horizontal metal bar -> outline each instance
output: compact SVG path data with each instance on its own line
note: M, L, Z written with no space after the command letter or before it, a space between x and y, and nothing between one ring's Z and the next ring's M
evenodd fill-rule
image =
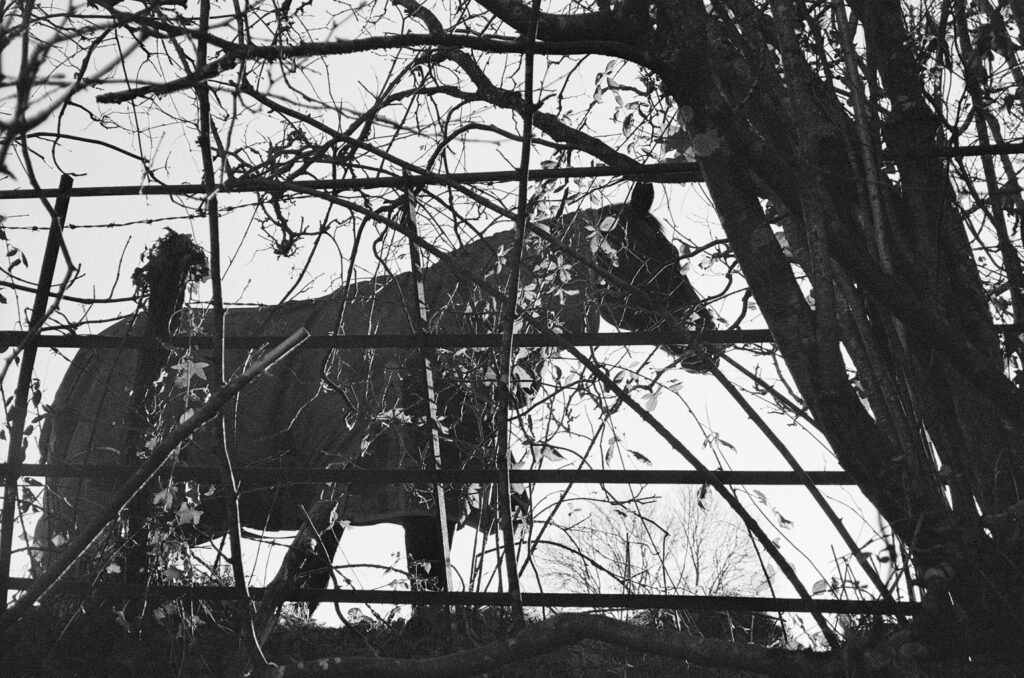
M522 593L523 605L532 607L649 609L653 608L710 611L759 612L811 612L878 615L913 614L919 609L919 604L903 602L893 604L882 601L822 600L805 601L797 598L765 598L732 596L543 593ZM348 590L344 589L319 590L294 588L283 593L287 601L374 604L448 605L465 606L502 606L511 604L508 594L495 592L385 591ZM193 600L231 600L240 598L240 592L235 587L156 585L152 586L75 582L68 582L55 585L54 593L115 595L178 598ZM11 590L24 590L33 580L26 578L11 578ZM254 587L249 589L254 599L264 596L265 588Z
M422 470L412 469L378 470L356 469L251 467L233 469L239 482L328 482L369 484L440 483L486 483L495 481L495 470ZM512 482L527 484L547 484L570 483L607 484L698 485L704 484L704 477L699 471L685 470L523 470L509 470ZM21 477L71 478L75 477L115 479L126 475L122 466L112 465L65 465L21 464L20 472ZM715 471L715 476L725 483L739 485L802 486L805 475L790 471ZM165 478L172 473L178 478L212 482L220 479L218 467L210 466L178 466L172 470L164 469L158 474ZM805 474L818 485L843 485L854 484L848 473L839 471L810 471ZM0 478L6 477L7 464L0 464Z
M882 156L887 159L893 159L923 157L944 157L949 158L1004 154L1015 154L1024 153L1024 143L1018 142L1004 142L992 144L981 144L970 146L936 147L920 147L919 149L894 153L890 151L883 151Z
M466 333L425 335L403 334L351 335L313 335L297 349L450 348L491 348L500 346L500 337L493 334ZM573 345L585 347L610 346L647 346L686 345L694 337L688 332L643 332L564 333L557 336ZM135 349L145 346L142 337L116 337L93 334L72 334L60 335L43 333L36 336L35 342L38 347L51 348ZM773 337L768 329L734 329L730 330L706 330L697 335L703 345L726 345L772 343ZM254 335L225 337L226 349L254 349L277 344L286 337ZM514 336L514 344L519 347L557 347L563 345L555 336L519 333ZM211 348L214 340L208 336L174 336L167 341L172 345L182 347ZM0 331L0 351L21 344L27 335L25 331ZM1020 325L994 325L994 331L1002 333L1022 332Z
M523 177L518 170L499 171L361 178L294 181L292 185L327 191L358 190L381 188L402 188L408 186L441 185L454 182L464 184L510 182L520 182ZM618 177L644 179L650 181L678 183L703 181L703 176L696 163L673 163L622 167L574 167L530 170L528 180L535 181L569 178ZM171 185L138 185L75 187L70 192L71 197L85 197L177 195L204 195L207 189L202 183ZM257 187L254 182L237 178L215 187L218 193L268 192L267 183L263 179ZM55 197L58 191L54 189L17 189L0 191L0 200Z
M439 185L452 182L467 184L480 183L519 182L523 178L518 170L499 171L404 176L295 181L293 185L320 190L357 190L379 188L400 188L406 186ZM574 167L530 170L528 181L539 181L566 178L620 177L670 183L701 182L704 176L696 163L661 163L629 167ZM71 197L141 196L168 195L203 195L207 190L202 183L171 185L135 185L76 187L70 193ZM926 147L901 155L884 152L885 157L962 157L1024 152L1024 144L1017 142L954 147ZM0 200L50 198L57 197L58 188L14 189L0 191ZM219 193L267 192L265 181L258 187L243 179L226 182L216 188Z
M425 335L403 334L381 334L377 335L312 335L300 349L445 348L500 347L500 336L493 334L443 334ZM600 333L565 333L558 336L576 346L636 346L681 345L691 342L692 334L683 332L604 332ZM35 340L37 346L48 348L139 348L145 346L142 337L121 337L71 334L67 335L39 334ZM768 343L773 341L769 330L753 329L703 331L698 336L703 344L731 344ZM230 349L251 349L277 344L284 337L272 336L225 337L226 347ZM514 336L514 344L519 347L556 347L562 345L558 338L544 335L519 333ZM214 344L211 336L174 336L168 341L175 346L209 348ZM21 344L27 333L19 331L0 331L0 349Z

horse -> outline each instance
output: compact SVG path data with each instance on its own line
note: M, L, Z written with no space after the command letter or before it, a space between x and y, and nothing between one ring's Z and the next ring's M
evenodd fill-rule
M319 557L304 562L300 584L322 588L345 526L393 523L404 526L411 579L441 590L449 588L433 486L275 483L275 468L420 469L434 466L422 354L416 348L318 349L292 351L253 388L243 391L225 413L228 445L235 466L264 471L270 486L240 487L239 508L242 525L261 530L298 530L316 506L330 501L330 519L319 533ZM713 316L682 271L677 253L652 213L653 187L637 183L627 203L574 212L538 224L525 241L521 270L520 312L557 333L595 331L599 316L630 332L680 328L696 332L715 327ZM346 285L324 297L275 305L227 310L225 336L286 335L303 326L313 335L414 334L419 303L427 308L427 330L433 334L499 332L502 305L478 284L481 279L501 289L514 239L514 230L484 237L455 250L443 261L421 268L422 297L419 301L410 272L380 276ZM56 393L39 440L44 464L125 464L124 435L117 425L129 407L136 366L135 349L82 349L72 361ZM496 349L435 350L432 358L441 469L494 468ZM117 484L117 478L49 478L45 486L42 517L36 532L36 549L50 549L101 510ZM177 423L205 395L209 352L190 350L165 372L158 411L149 414L156 432ZM229 513L220 488L193 487L187 494L166 488L155 496L199 536L210 540L226 533ZM516 349L511 406L520 408L530 404L543 361L559 349ZM224 449L223 437L207 426L180 449L175 462L179 467L217 465ZM480 487L446 485L447 534L469 517ZM704 373L715 360L713 350L691 344L664 346L685 370ZM208 310L186 306L178 324L200 335L208 330ZM227 350L224 357L228 374L241 369L254 357L246 350ZM125 337L139 332L128 318L101 332L107 337ZM513 501L528 514L529 498L517 495ZM489 530L487 519L476 527Z

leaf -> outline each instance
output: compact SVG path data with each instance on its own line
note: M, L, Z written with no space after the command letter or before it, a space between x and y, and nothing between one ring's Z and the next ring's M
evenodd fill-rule
M692 155L692 148L689 136L679 128L675 128L663 139L664 149L666 154L674 152L679 161L686 158L688 154Z
M656 408L658 404L659 391L651 391L647 393L644 393L641 397L642 403L644 407L648 412L653 412Z
M156 621L161 622L168 618L176 616L177 610L174 603L168 603L159 607L158 607L153 610L153 616Z
M171 368L178 373L175 379L175 384L180 387L187 388L194 377L197 380L206 381L205 368L209 367L209 363L203 362L196 362L189 359L185 359Z
M750 492L758 502L764 505L768 504L767 503L767 499L766 495L762 492L758 490L754 490Z
M167 511L171 510L174 501L175 495L173 487L168 487L161 490L155 494L152 500L152 504L155 506L162 506L162 510Z
M185 525L187 524L198 525L200 519L204 512L196 509L185 502L182 502L177 512L175 513L178 525Z
M637 451L632 449L627 450L639 461L644 465L651 466L652 464L651 460L648 457Z
M57 534L52 537L50 541L56 547L60 547L67 543L67 540L65 536L61 534Z
M110 563L105 569L106 572L110 574L118 574L122 572L122 569L120 565L116 563Z
M617 435L613 435L607 443L605 454L604 456L606 463L610 463L614 457L614 454L618 451L621 440Z
M727 448L735 452L737 451L733 445L721 438L720 434L716 432L712 432L707 435L703 444L703 448L708 448L712 450L717 454L723 454L722 447Z
M542 459L547 459L551 461L565 461L565 459L559 450L547 444L541 443L530 443L529 446L533 459L538 462Z
M709 156L715 153L721 147L722 143L721 138L717 130L712 130L697 134L692 137L692 144L695 155L699 158Z
M812 595L819 595L828 592L830 587L828 582L824 579L819 579L821 580L816 581L812 587Z
M182 569L172 565L170 565L163 570L161 574L166 581L173 583L181 581L185 573Z
M795 525L794 523L786 518L777 510L775 510L775 515L777 522L779 526L784 529L792 529Z
M623 121L622 126L623 135L628 135L633 127L634 114L630 112Z

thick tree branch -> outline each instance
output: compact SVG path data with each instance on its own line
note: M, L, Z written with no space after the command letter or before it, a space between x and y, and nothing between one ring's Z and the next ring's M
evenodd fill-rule
M557 42L571 42L581 40L606 40L620 42L632 32L624 29L623 18L636 13L643 3L628 0L612 10L570 15L540 12L537 17L538 24L536 36L538 40ZM526 34L529 25L533 20L533 15L529 6L517 0L476 0L480 5L520 34Z
M866 293L930 345L940 350L959 373L990 399L992 403L1016 430L1024 429L1024 397L1002 373L992 368L991 362L959 332L924 303L920 295L894 276L886 273L859 242L838 228L829 233L829 239L835 246L831 248L832 255ZM994 332L990 321L989 330Z
M225 51L223 55L191 74L165 83L152 84L96 96L99 103L122 103L138 97L169 94L194 87L231 69L241 60L264 60L268 61L353 54L375 50L424 47L442 47L474 49L492 53L520 53L523 48L519 41L501 38L446 34L442 35L400 34L353 40L342 40L327 42L309 42L285 46L247 46ZM643 57L638 51L619 42L600 40L537 44L535 48L537 54L563 55L600 54L641 62Z
M910 543L914 540L917 519L926 511L941 515L947 512L941 498L930 486L907 481L892 470L899 467L900 452L883 436L849 387L825 388L820 378L820 367L816 361L815 320L758 203L753 185L748 180L739 160L723 150L703 162L708 188L734 251L790 371L809 407L827 437L844 469L854 475L860 487L903 539Z

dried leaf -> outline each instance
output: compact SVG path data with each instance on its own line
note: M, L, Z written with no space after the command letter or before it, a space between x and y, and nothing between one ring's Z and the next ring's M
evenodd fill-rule
M779 526L784 529L792 529L795 525L794 523L786 518L777 510L775 510L775 515L777 522Z
M648 457L637 451L632 449L627 450L639 461L644 465L651 466L652 464L651 460Z
M530 443L529 446L533 460L538 462L542 459L547 459L551 461L566 461L560 451L550 445L542 443Z

